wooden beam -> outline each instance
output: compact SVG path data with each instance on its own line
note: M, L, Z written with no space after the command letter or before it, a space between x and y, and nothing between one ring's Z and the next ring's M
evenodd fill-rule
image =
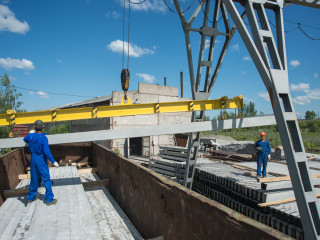
M278 177L262 178L256 180L259 182L274 182L285 181L289 181L292 179L288 176L283 176L285 177ZM320 174L312 174L312 176L311 174L312 178L320 178Z
M13 197L17 196L24 195L28 194L29 190L27 187L27 189L23 188L25 189L18 189L8 190L4 190L4 196L7 197Z
M293 198L284 199L270 202L258 204L259 207L264 207L274 205L286 203L296 201L296 200L293 196ZM318 193L316 195L318 199L320 197L320 193Z
M80 174L91 173L98 172L99 168L87 168L85 169L78 169L78 173Z
M102 179L104 180L100 180L88 182L84 182L82 183L84 188L86 189L89 188L97 187L101 187L105 186L105 187L109 188L109 179Z

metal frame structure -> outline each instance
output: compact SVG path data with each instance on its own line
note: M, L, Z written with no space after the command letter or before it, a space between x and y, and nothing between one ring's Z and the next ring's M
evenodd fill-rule
M284 149L286 155L286 159L305 235L305 239L320 239L320 227L319 206L309 170L303 143L300 132L289 89L287 61L284 31L283 14L283 0L244 0L238 1L244 8L244 12L240 14L233 0L216 0L215 2L212 27L208 27L211 0L202 0L188 22L186 21L178 0L173 0L181 22L185 35L190 77L192 93L193 99L208 99L218 73L225 55L226 50L235 31L237 29L254 63L269 94ZM197 131L196 136L190 135L188 144L187 167L184 180L184 186L192 189L192 184L200 137L200 133ZM189 33L191 31L199 32L201 36L197 76L194 82L194 74ZM225 35L226 39L214 72L212 77L210 76L212 65L212 55L214 47L214 40L217 35ZM192 23L198 15L204 4L206 9L203 12L203 26L198 29L191 28ZM270 27L266 10L270 10L274 13L276 21L276 40ZM210 37L210 46L209 50L208 61L203 61L204 45L206 37ZM220 10L226 29L226 33L220 33L217 27L219 12ZM204 86L204 92L199 90L202 68L203 66L207 67ZM228 13L235 25L231 31L228 17ZM246 27L243 18L247 15L250 28ZM204 119L204 111L200 111L200 120ZM319 4L317 0L312 3L318 8ZM195 121L195 112L192 116L192 121Z

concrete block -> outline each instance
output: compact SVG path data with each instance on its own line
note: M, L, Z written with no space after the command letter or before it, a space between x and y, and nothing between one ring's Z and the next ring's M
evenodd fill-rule
M178 97L179 89L175 87L171 87L167 86L158 85L143 83L139 83L138 92L141 93L157 94L158 95L169 96Z

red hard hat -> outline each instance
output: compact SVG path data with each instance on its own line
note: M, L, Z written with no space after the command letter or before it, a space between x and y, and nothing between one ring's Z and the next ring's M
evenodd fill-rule
M267 134L265 132L261 132L260 135L261 136L265 136Z

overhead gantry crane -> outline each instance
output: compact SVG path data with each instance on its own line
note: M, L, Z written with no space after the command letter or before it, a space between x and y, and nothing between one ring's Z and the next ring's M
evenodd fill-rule
M320 8L320 0L289 0L285 1L279 0L216 0L213 8L210 0L199 0L199 4L190 19L186 21L178 0L173 1L184 30L188 60L192 95L193 101L181 104L182 111L192 111L192 123L127 129L125 130L108 130L48 136L50 144L90 141L156 135L190 132L188 144L187 163L183 185L191 189L200 141L200 131L269 125L277 123L285 153L288 167L306 239L320 239L320 229L319 206L310 175L305 151L300 132L289 89L287 60L284 34L283 7L285 3L302 5L316 8ZM237 30L246 46L266 88L269 94L275 116L266 116L250 118L239 118L224 120L215 120L203 122L205 110L228 108L224 106L225 98L220 99L219 106L215 108L212 102L207 104L210 95L232 37ZM161 108L162 103L156 103L148 106L149 110L141 114L144 104L128 105L126 109L117 109L119 106L113 106L117 116L158 113L165 109L172 111L169 106ZM27 119L29 114L30 123L36 119L41 119L41 114L31 117L32 113L18 113L11 112L0 116L0 124L5 125L24 122L19 119ZM200 48L196 76L194 72L189 32L197 32L201 34ZM94 108L81 110L73 115L77 119L112 116L105 107ZM62 110L42 113L46 116L45 121L72 120L68 114L75 110ZM215 38L219 35L225 36L225 41L213 71L213 52L215 44ZM21 138L0 139L0 148L26 146ZM266 9L272 10L275 14L276 26L276 40L269 24ZM203 11L203 25L198 28L191 26L201 10ZM205 42L208 37L210 41L208 59L204 61ZM225 27L225 32L220 32L218 28L219 17L220 13ZM200 89L203 68L206 68L203 89ZM240 14L234 2L239 2L245 10ZM210 9L213 9L212 27L208 26ZM248 17L249 25L247 28L243 20ZM197 103L206 107L191 108ZM195 111L200 111L200 118L196 117ZM230 26L229 15L235 26Z

